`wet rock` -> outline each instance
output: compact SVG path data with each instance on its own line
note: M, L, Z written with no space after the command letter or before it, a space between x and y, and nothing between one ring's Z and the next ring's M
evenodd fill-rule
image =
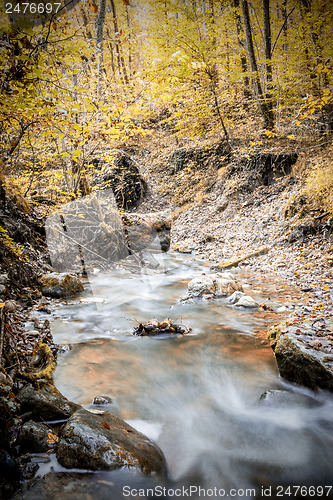
M31 412L32 418L39 419L43 419L47 421L60 420L68 419L73 412L79 408L79 406L69 401L54 387L50 385L42 387L38 390L34 389L32 385L28 384L18 394L17 398L21 405L22 413Z
M107 412L99 416L82 409L74 413L61 432L57 452L57 458L60 464L67 468L75 468L95 470L109 470L124 467L135 467L147 473L154 472L161 474L166 474L166 463L163 455L156 445L145 436L137 431L121 419Z
M313 389L321 388L333 391L333 355L320 348L322 344L319 340L311 346L306 335L302 335L299 325L288 325L284 323L270 329L268 333L268 337L276 359L280 375L288 380Z
M255 308L259 307L259 305L251 296L245 295L245 293L238 291L236 291L229 297L228 302L238 307L251 308Z
M0 295L4 294L6 291L6 286L2 284L0 284Z
M236 291L228 298L228 302L232 304L236 304L245 294L244 292Z
M215 289L213 280L208 276L199 276L199 277L192 279L188 284L188 293L189 297L194 297L201 296L204 294L213 294Z
M235 305L238 307L251 308L255 308L259 307L259 304L250 296L245 295L239 299L236 303Z
M264 392L260 398L259 403L261 406L268 407L284 407L289 408L292 406L302 406L308 408L319 406L323 403L318 401L312 396L308 394L298 393L290 391L284 390L277 390L268 390Z
M106 405L110 403L112 403L112 399L110 397L106 396L95 396L92 402L92 404L97 405Z
M55 445L56 441L55 439L50 439L51 432L49 427L41 423L37 423L31 420L30 420L22 426L18 443L20 446L20 452L22 453L26 452L33 453L42 453L46 452L50 449Z
M16 462L19 468L20 472L20 479L22 480L33 479L39 467L37 460L40 462L43 461L39 455L37 459L37 457L32 455L31 453L28 453L24 455L20 455L16 460Z
M232 279L223 277L219 277L219 275L216 275L216 278L214 275L213 279L215 288L214 291L214 297L217 298L231 295L236 291L243 291L243 289L236 279Z
M76 276L64 273L54 273L56 272L43 275L42 280L42 294L49 297L56 298L63 298L72 296L84 290L84 288L80 280Z
M243 291L241 284L229 273L214 273L216 274L205 275L199 276L195 278L188 283L188 294L186 298L200 297L205 296L210 296L216 298L232 295L235 291Z
M188 329L182 325L176 324L171 321L168 317L164 321L160 322L156 319L149 320L146 325L141 323L136 327L134 328L133 335L143 336L150 335L161 335L165 334L172 335L181 335L188 334L192 329L190 328Z

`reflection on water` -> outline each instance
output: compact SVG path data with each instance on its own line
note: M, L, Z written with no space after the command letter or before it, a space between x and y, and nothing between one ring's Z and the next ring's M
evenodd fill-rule
M149 297L131 299L131 286L118 278L110 277L108 288L105 274L101 279L104 304L96 304L74 301L60 310L52 326L55 342L74 344L70 351L60 356L55 377L56 385L69 399L88 406L95 395L108 395L114 400L108 409L127 420L158 443L166 457L172 484L197 484L207 487L237 488L271 484L330 484L333 472L332 396L324 393L318 394L284 383L279 379L274 358L266 339L267 326L282 319L282 313L238 310L228 305L224 299L185 305L176 302L185 293L187 280L208 269L199 261L192 261L190 256L164 256L167 273L156 289L151 289ZM250 287L246 290L260 302L270 301L276 309L295 300L294 291L272 278L253 278L250 274L238 273L241 281ZM131 331L137 321L146 321L153 317L161 319L169 317L193 328L193 335L164 339L131 336ZM260 396L266 389L285 389L274 401L274 395L259 404ZM118 293L128 298L120 304L114 298Z

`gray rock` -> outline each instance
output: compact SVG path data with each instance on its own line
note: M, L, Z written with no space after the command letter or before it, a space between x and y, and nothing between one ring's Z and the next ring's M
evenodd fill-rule
M228 302L232 304L236 304L245 294L244 292L236 291L228 298Z
M61 432L57 452L57 458L60 464L67 468L75 468L95 470L109 470L124 467L135 467L147 473L154 472L161 474L166 474L166 464L163 454L156 445L145 436L137 431L121 419L107 412L99 416L82 409L74 413Z
M255 308L259 307L259 305L252 297L245 295L239 299L236 303L235 305L238 307L251 308Z
M191 298L199 296L205 294L212 294L214 291L214 283L212 279L208 276L203 275L195 278L191 280L188 284L188 294Z
M54 387L49 385L41 388L38 390L34 389L32 385L28 384L18 393L17 398L21 405L22 413L31 412L32 418L42 418L47 421L60 420L68 419L73 412L79 408L79 406L69 401Z
M49 297L56 298L63 298L72 296L84 290L84 288L80 280L76 276L64 273L57 273L53 272L42 276L42 294Z
M298 333L302 325L293 326L282 322L282 324L271 328L268 333L268 337L276 359L280 375L290 381L314 389L320 388L333 391L333 355L326 352L320 348L314 349L307 343L308 337Z
M190 298L209 295L215 298L232 295L236 291L243 291L242 286L238 282L232 275L231 273L215 273L208 275L202 275L195 278L188 283L188 291L187 298Z
M112 403L112 399L110 397L106 396L97 396L93 398L92 404L97 405L106 405L110 403Z
M51 432L49 427L41 423L37 423L31 420L22 426L18 443L20 446L20 452L38 453L42 453L46 452L53 447L55 443L50 443L49 434Z
M6 286L2 284L0 284L0 294L4 294L6 290Z

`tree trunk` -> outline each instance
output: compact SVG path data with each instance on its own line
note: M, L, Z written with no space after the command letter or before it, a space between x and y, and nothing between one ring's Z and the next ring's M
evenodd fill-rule
M256 93L260 110L264 119L264 124L266 129L272 129L274 125L271 119L269 111L262 88L257 63L255 56L250 19L250 18L247 0L241 0L242 9L246 39L247 48L251 69L254 76L254 80L255 88Z
M264 35L266 67L266 83L267 87L266 92L266 100L269 116L269 120L272 125L271 128L273 128L274 122L273 104L272 95L272 67L271 40L271 34L270 11L270 0L263 0L264 26Z
M288 25L287 6L287 0L283 0L282 5L282 9L283 29L283 43L282 47L283 49L283 53L285 54L287 50L287 39Z
M240 4L239 0L234 0L235 14L237 34L238 43L244 50L246 45L244 38L244 32L241 21L241 17L238 11ZM244 83L244 91L243 93L245 98L248 99L250 98L250 85L249 78L246 73L248 69L247 64L246 56L243 54L241 54L241 63L242 73L244 73L243 81Z
M106 0L100 0L98 15L96 21L96 45L97 67L97 87L96 91L97 97L98 99L100 95L101 78L103 70L103 37L105 17Z
M125 84L129 85L129 79L128 77L124 59L121 52L120 44L118 39L119 33L117 18L114 0L110 0L111 7L112 11L114 29L115 37L115 42L116 52L118 67L119 74L121 78L123 78Z

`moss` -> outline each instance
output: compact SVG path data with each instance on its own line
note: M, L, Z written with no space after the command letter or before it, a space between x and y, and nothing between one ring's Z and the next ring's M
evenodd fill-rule
M271 346L273 350L274 353L275 351L275 349L280 336L281 335L282 325L275 325L269 329L267 336Z
M51 349L48 345L39 340L35 345L32 355L32 364L38 365L43 364L42 368L36 370L32 369L31 372L25 373L20 373L21 376L28 380L32 382L36 382L41 379L52 380L52 375L56 367L55 359Z

